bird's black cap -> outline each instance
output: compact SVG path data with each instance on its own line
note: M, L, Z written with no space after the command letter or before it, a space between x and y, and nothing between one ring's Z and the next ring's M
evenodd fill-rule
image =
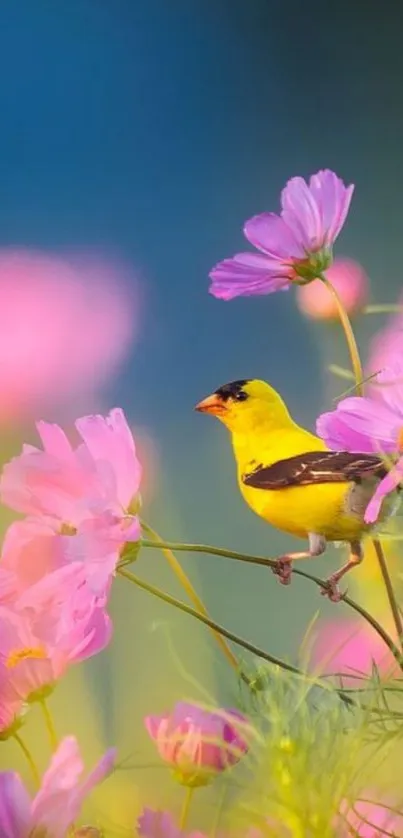
M243 389L249 380L247 379L241 379L225 384L220 387L215 391L218 396L224 401L226 401L231 398L237 399L241 393L243 394L246 399L247 395Z

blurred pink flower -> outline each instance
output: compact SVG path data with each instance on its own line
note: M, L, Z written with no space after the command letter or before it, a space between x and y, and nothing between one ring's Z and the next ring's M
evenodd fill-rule
M0 772L0 838L29 838L35 836L43 836L47 838L65 838L67 832L79 815L84 801L94 787L98 784L112 771L115 758L115 749L109 749L92 771L84 780L80 779L84 768L78 745L74 737L66 737L60 744L53 756L49 766L43 777L41 787L36 795L32 800L18 774L11 772Z
M318 634L312 650L312 662L317 670L321 673L343 674L343 683L350 686L359 687L360 683L359 678L366 675L370 675L374 663L380 673L390 674L396 666L393 656L385 649L385 645L373 629L361 621L344 619L321 621L318 627Z
M176 823L172 814L168 811L153 810L146 807L143 810L137 821L137 834L142 838L209 838L204 833L197 831L186 832L180 829Z
M366 273L359 263L349 259L336 259L333 263L325 272L325 276L333 285L337 291L347 313L352 315L360 311L366 305L368 294L368 279ZM298 286L296 290L298 306L303 313L310 318L317 320L338 320L338 311L333 298L326 286L321 281L317 280L308 284Z
M378 399L357 396L344 399L338 403L336 410L321 415L317 421L317 433L331 449L365 453L381 453L395 455L403 453L403 358L396 359L393 367L387 368L376 376L376 381L379 386ZM365 522L374 523L379 516L384 498L395 490L403 481L403 456L396 463L378 485L365 513Z
M72 663L80 662L101 651L109 642L112 629L110 618L86 584L82 564L75 563L49 573L38 582L27 589L11 607L0 606L0 682L6 683L13 694L22 702L35 700L51 689Z
M0 422L22 421L55 406L70 404L72 400L84 398L92 401L100 386L113 374L128 351L133 335L134 316L132 295L123 269L101 258L83 255L60 256L22 249L16 250L3 249L0 255Z
M148 733L155 742L160 756L173 767L176 776L182 784L192 786L205 785L212 781L216 775L236 764L248 750L247 733L248 722L245 716L232 708L214 712L208 711L195 704L178 702L172 713L166 713L156 716L146 716L145 723Z
M245 238L262 253L240 253L217 264L210 273L211 282L210 293L216 297L226 300L242 295L260 295L288 289L292 282L309 282L328 268L332 260L332 247L343 226L349 209L354 187L345 185L335 173L329 170L322 170L311 176L308 184L301 176L290 179L281 194L281 215L265 212L248 220L244 227Z
M366 802L376 794L368 791L365 795L365 800L355 802L354 807L349 807L346 802L342 808L342 817L340 821L341 834L346 837L351 835L351 828L358 838L379 838L383 835L403 836L403 816L394 813L388 806L387 802L383 803ZM391 802L392 809L395 808Z
M101 541L108 543L112 552L115 544L115 552L112 564L116 563L121 545L129 541L137 541L140 536L140 525L137 515L131 513L132 503L137 503L141 477L141 467L137 458L134 440L121 409L114 409L105 417L98 415L84 417L76 421L76 427L83 441L74 450L60 426L38 421L37 427L45 450L28 445L24 446L22 454L10 461L4 468L0 483L0 495L4 503L19 512L45 519L58 533L69 532L81 536L83 544L80 549L80 539L73 540L71 549L85 555L91 549L103 556Z
M376 333L370 344L368 360L365 371L366 375L372 375L394 365L403 355L403 311L395 314L389 318L385 326ZM371 380L366 387L366 392L375 398L382 397L379 386L371 386ZM398 302L403 309L403 297L401 296Z

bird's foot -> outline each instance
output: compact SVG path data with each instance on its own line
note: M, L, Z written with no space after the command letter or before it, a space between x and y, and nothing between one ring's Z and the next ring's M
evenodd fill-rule
M341 592L339 588L337 575L331 576L325 581L324 585L321 589L320 594L327 597L330 601L336 603L342 600L348 591Z
M284 585L288 585L291 583L292 571L292 563L291 559L286 556L282 556L276 560L275 566L272 568L273 572L279 579L280 583Z

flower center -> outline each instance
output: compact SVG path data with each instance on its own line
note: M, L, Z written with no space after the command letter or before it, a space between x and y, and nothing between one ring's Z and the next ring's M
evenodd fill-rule
M11 669L15 667L22 661L29 659L45 659L47 656L45 650L41 647L26 647L21 649L11 651L7 657L6 662L6 667Z
M77 534L77 528L67 522L62 522L61 526L59 531L61 535L68 535L73 536Z
M397 439L398 452L401 454L403 453L403 427L401 427L398 432Z

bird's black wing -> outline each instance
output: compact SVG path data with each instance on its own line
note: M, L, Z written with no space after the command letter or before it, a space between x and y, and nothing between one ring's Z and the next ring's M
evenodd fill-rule
M261 489L272 490L295 486L310 485L324 483L351 482L359 483L362 478L373 476L383 477L387 472L384 461L376 455L364 454L355 454L347 452L320 451L302 454L279 461L269 466L259 465L250 472L242 475L242 482L247 486Z

